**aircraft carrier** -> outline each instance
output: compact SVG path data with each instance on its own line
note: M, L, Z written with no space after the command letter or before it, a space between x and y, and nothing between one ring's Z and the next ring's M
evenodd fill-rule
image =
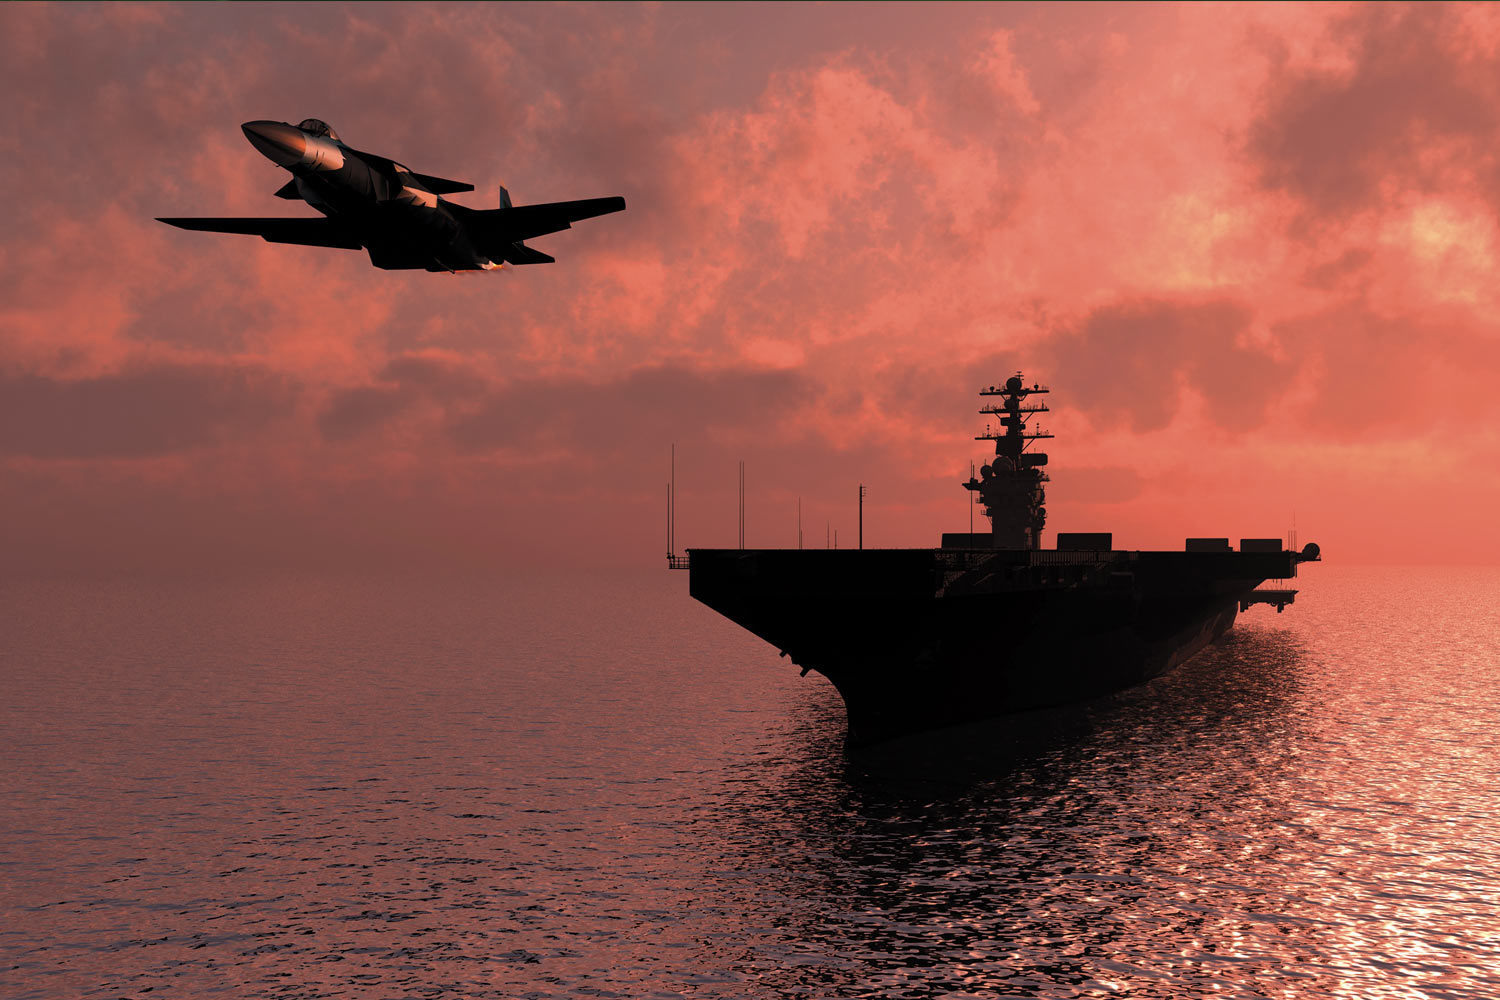
M1048 407L1037 399L1050 391L1017 376L982 390L982 411L997 421L975 440L994 441L995 457L965 483L992 524L989 533L944 534L936 549L690 549L686 557L675 554L668 513L668 565L689 570L691 596L778 648L806 673L817 670L830 680L845 700L851 744L868 744L895 736L1102 696L1163 674L1195 655L1231 628L1238 613L1263 602L1281 611L1298 593L1287 585L1302 562L1320 560L1316 543L1291 552L1277 539L1240 539L1236 550L1227 538L1188 538L1180 551L1115 550L1109 533L1058 533L1055 549L1042 550L1047 456L1029 447L1050 435L1028 424Z

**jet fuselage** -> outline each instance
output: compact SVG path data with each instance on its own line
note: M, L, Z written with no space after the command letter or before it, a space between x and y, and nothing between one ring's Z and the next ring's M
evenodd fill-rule
M367 250L375 267L443 271L495 269L503 260L518 264L551 262L554 258L524 245L522 240L571 227L571 222L624 209L622 197L512 207L503 186L499 209L479 210L445 201L440 194L473 190L472 185L417 173L391 159L350 148L323 122L309 118L298 125L259 119L242 125L245 136L260 153L292 174L292 180L275 193L282 198L303 200L327 219L161 219L179 228L260 235L269 241Z
M402 164L354 151L335 138L311 134L298 127L272 121L254 121L241 126L254 147L293 174L296 194L319 212L345 223L368 249L373 263L426 260L441 265L444 270L490 269L499 266L472 244L449 203L425 188Z

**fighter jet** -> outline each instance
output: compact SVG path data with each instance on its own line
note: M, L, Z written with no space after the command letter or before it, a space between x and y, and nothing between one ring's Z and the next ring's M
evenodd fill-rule
M447 201L441 195L474 190L473 185L415 172L391 159L351 148L321 119L305 119L297 125L267 120L250 121L241 126L251 144L275 164L288 170L293 177L274 194L283 199L305 201L325 217L279 218L162 218L157 221L188 230L258 235L268 242L366 250L376 268L439 271L492 270L504 263L519 264L553 263L553 257L525 245L524 240L570 228L573 222L625 209L622 196L513 207L506 189L500 186L498 209L474 209Z

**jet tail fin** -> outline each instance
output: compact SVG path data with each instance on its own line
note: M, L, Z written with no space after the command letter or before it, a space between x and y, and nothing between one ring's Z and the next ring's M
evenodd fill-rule
M507 189L504 185L499 185L499 207L502 209L508 209L512 207L512 203L511 198Z

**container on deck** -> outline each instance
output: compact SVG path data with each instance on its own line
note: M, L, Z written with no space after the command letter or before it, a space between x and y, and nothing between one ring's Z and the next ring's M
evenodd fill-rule
M1074 533L1057 533L1057 549L1065 551L1108 551L1112 550L1112 532L1074 532Z
M944 532L941 537L941 547L945 549L993 549L993 536L992 532L976 533L954 533Z

